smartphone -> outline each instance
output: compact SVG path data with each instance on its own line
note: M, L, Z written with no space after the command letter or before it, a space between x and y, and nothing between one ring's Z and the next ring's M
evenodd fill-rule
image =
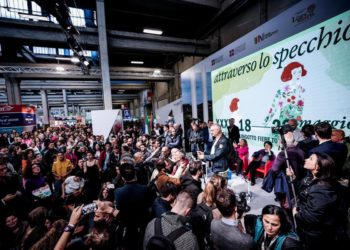
M97 209L98 208L96 203L89 203L91 204L84 205L82 208L82 215L84 215L92 213L96 211Z
M115 189L115 185L111 183L107 185L107 189Z

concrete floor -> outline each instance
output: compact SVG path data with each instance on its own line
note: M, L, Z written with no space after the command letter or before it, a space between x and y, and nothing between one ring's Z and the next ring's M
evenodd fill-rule
M275 196L273 192L269 193L262 189L261 188L262 183L263 179L261 178L257 178L256 180L256 184L253 186L250 185L250 181L248 181L244 180L241 176L237 176L234 174L232 175L233 179L229 180L228 185L237 195L241 192L247 192L251 194L250 202L248 197L248 204L251 208L251 210L247 213L252 214L261 214L261 211L263 207L270 204L279 205L279 203L274 200Z

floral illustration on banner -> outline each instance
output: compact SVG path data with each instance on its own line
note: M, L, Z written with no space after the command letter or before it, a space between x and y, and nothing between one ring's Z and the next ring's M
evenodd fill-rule
M275 116L282 122L294 118L299 121L302 119L302 115L304 106L304 97L303 97L305 90L301 85L301 80L307 73L304 67L304 65L298 62L292 62L285 67L282 73L281 78L282 82L286 82L276 93L273 100L271 107L270 107L267 115L264 120L265 127Z
M231 112L234 112L238 110L238 106L239 98L233 98L231 101L229 108Z

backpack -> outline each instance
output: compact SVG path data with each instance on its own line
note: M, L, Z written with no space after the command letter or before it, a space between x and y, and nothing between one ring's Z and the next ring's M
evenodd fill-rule
M159 173L155 178L148 183L147 187L151 196L151 199L154 200L158 195L158 189L156 183L157 180L159 176Z
M163 233L161 222L161 218L156 218L155 221L155 235L150 238L146 246L146 250L165 250L163 249L170 250L176 250L176 248L174 242L177 239L182 235L188 231L190 230L184 226L178 228L166 236Z
M205 204L203 203L199 203L201 204L197 204L195 208L191 211L190 215L192 227L192 231L196 236L198 240L198 242L201 247L201 249L206 249L206 247L209 247L210 243L210 229L211 223L213 219L212 209Z

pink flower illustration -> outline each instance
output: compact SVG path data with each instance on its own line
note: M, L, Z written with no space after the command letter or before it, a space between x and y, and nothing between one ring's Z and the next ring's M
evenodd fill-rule
M298 108L299 107L303 107L304 106L304 102L301 100L300 99L297 103Z
M279 107L282 107L283 106L283 102L281 101L278 102Z
M269 111L269 113L272 113L272 108L270 108Z

